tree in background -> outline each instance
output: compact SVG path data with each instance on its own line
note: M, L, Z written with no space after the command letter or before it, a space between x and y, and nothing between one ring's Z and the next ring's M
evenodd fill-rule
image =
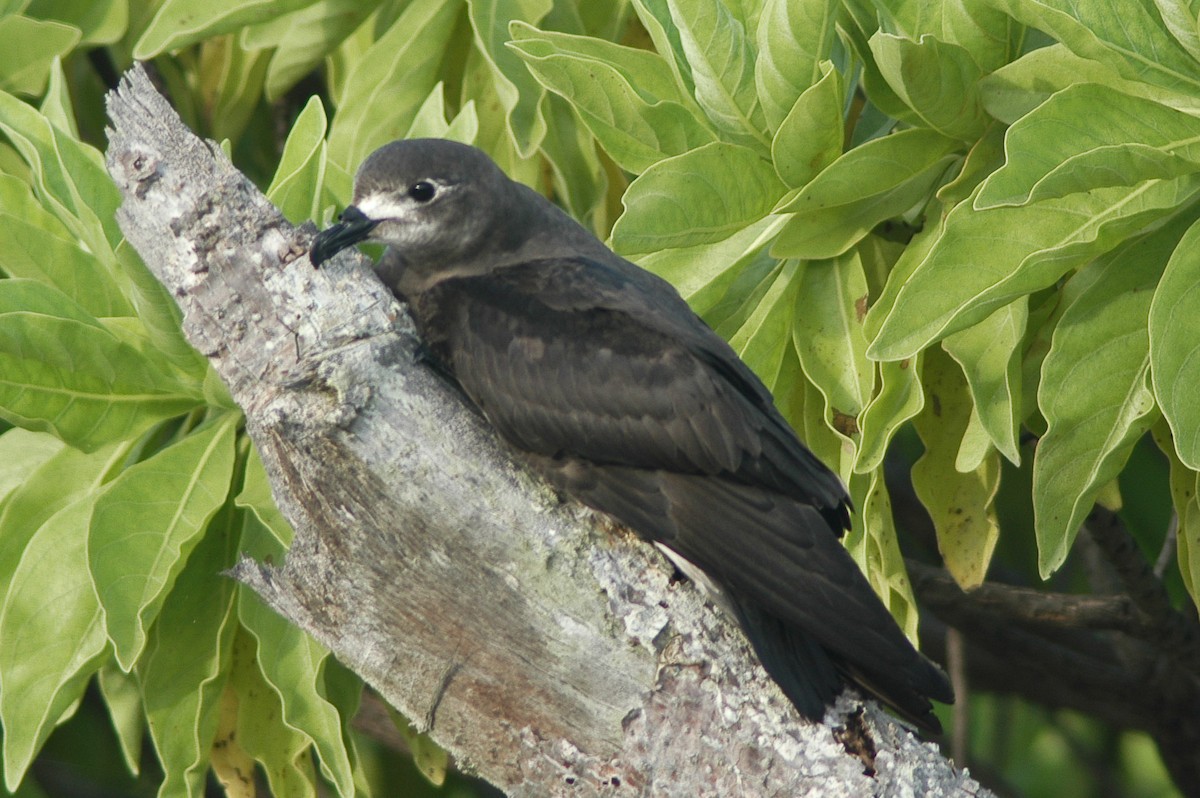
M1200 584L1198 333L1199 110L1200 26L1186 3L1074 4L1003 0L931 11L919 3L479 0L99 3L31 1L0 16L0 271L0 436L0 716L6 786L30 795L61 791L52 762L131 791L159 782L164 795L199 791L209 768L225 780L236 767L211 742L257 717L256 750L244 750L276 794L397 790L392 756L354 726L362 684L317 645L218 574L240 553L281 559L290 540L233 405L207 363L181 338L177 308L124 241L113 216L120 198L103 169L103 92L132 60L149 60L189 126L224 145L292 221L327 222L348 200L352 170L374 147L400 136L438 135L481 145L515 178L540 188L636 262L669 279L761 376L809 446L847 482L858 510L847 545L906 632L921 638L934 656L949 648L962 702L952 720L961 758L1007 793L1085 795L1118 783L1137 796L1199 789L1200 645L1195 603ZM432 782L445 778L445 757L423 737L409 738ZM113 746L102 762L88 762L81 735ZM454 773L440 794L473 794ZM404 790L439 793L416 778Z

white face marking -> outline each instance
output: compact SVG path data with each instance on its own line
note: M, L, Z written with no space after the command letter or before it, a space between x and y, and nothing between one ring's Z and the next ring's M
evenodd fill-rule
M368 218L373 220L396 219L404 219L411 211L411 204L398 204L392 196L384 193L371 193L353 204Z

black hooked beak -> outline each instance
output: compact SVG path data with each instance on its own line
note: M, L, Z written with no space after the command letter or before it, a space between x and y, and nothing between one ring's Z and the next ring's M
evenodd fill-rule
M310 251L310 260L315 269L341 251L368 238L371 232L380 222L367 218L356 206L348 206L339 217L340 222L317 234Z

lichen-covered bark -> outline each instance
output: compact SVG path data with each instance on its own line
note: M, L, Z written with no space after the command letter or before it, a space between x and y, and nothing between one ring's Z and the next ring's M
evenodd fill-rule
M235 574L280 613L309 632L468 766L514 795L781 796L805 795L977 795L979 786L873 706L868 708L865 726L878 751L873 779L825 726L803 722L751 658L740 634L687 584L672 584L668 565L652 549L575 504L563 503L522 469L452 389L420 363L405 313L360 259L349 255L316 272L305 255L313 230L293 228L213 145L193 137L137 67L110 98L109 170L126 197L118 219L128 238L182 307L186 335L211 361L245 414L282 511L297 532L285 564L241 563ZM847 694L826 721L837 727L858 704Z

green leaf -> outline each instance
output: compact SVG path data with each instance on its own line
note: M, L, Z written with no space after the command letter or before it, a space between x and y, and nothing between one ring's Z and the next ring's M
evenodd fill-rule
M9 790L15 790L32 761L61 716L81 697L91 675L99 668L106 649L101 613L87 571L86 537L80 534L97 496L88 493L49 517L31 538L11 578L0 613L0 636L5 642L0 648L0 721L4 726L3 745L5 780Z
M777 131L804 92L828 74L828 68L820 66L831 55L840 3L830 0L765 0L756 31L758 57L754 63L756 91L771 131Z
M291 13L274 16L254 25L241 29L241 45L248 50L272 50L265 80L265 95L269 101L280 100L301 79L319 67L324 59L380 5L380 0L321 0Z
M310 219L319 219L323 201L323 181L326 159L326 116L319 97L313 95L304 107L288 135L278 166L267 193L268 198L277 206L288 220L294 224Z
M516 53L506 46L510 38L510 26L521 21L536 26L552 9L554 0L472 0L468 4L468 15L475 34L476 44L492 73L494 89L507 115L507 128L518 155L522 158L529 158L540 144L547 126L539 110L544 90L535 80Z
M912 468L912 486L934 523L940 552L947 569L962 589L970 590L983 582L1001 531L993 504L999 487L1000 461L994 449L978 467L963 474L956 468L956 461L962 440L970 425L973 404L963 372L945 353L931 347L924 363L922 375L926 394L925 411L916 417L914 425L925 446L925 451Z
M736 145L717 142L660 162L648 169L631 184L622 199L626 210L614 226L612 240L617 251L625 255L651 252L664 248L685 247L718 241L762 219L785 191L771 165L752 150Z
M1055 93L1075 84L1093 83L1109 87L1123 94L1164 102L1178 108L1188 107L1186 98L1152 85L1125 80L1112 68L1098 61L1081 57L1059 42L1034 50L984 77L980 82L981 100L990 115L1007 124L1012 124L1039 106Z
M781 179L791 188L802 187L842 156L844 135L843 125L844 88L841 75L827 60L819 65L823 74L814 85L804 91L779 126L772 141L772 160Z
M133 308L120 291L109 270L95 256L81 247L74 236L34 198L28 186L17 178L0 174L0 269L10 277L37 280L54 286L97 317L133 315Z
M262 98L269 54L245 50L238 44L236 36L228 35L205 41L201 48L201 62L199 68L200 85L198 92L206 101L205 115L213 137L218 141L236 141L240 139Z
M867 577L871 585L915 646L917 639L918 612L896 535L889 495L880 469L868 475L855 475L850 482L851 495L858 512L852 515L852 529L846 534L845 545Z
M316 769L309 737L290 728L282 722L283 706L278 695L263 678L256 660L256 645L252 637L240 629L235 638L229 684L223 697L223 706L233 718L223 717L214 751L214 770L217 764L218 753L234 747L245 756L259 763L275 798L315 798L317 791Z
M0 281L0 417L27 429L49 431L73 446L89 450L113 440L135 436L159 421L195 407L197 398L185 392L174 379L154 369L142 354L94 321L78 318L79 310L61 304L56 311L46 307L31 311L4 305L4 299L29 292L12 290ZM36 283L23 282L23 289Z
M960 147L959 143L927 129L911 129L868 142L845 153L803 187L785 197L775 209L776 213L792 214L771 250L776 257L825 258L835 257L845 252L881 222L899 216L925 200L959 158L955 151Z
M30 95L39 95L45 90L53 60L69 53L80 41L81 33L77 28L54 21L37 19L20 15L0 16L0 40L6 43L0 50L0 91Z
M1114 185L1131 186L1146 179L1172 177L1200 171L1200 121L1193 116L1095 84L1080 84L1063 90L1013 125L1006 136L1007 163L986 180L974 204L979 209L1007 205L1018 205Z
M584 37L542 31L514 22L514 40L508 45L523 59L537 80L545 87L567 99L618 166L633 173L641 173L662 159L683 153L713 141L715 135L691 110L692 104L677 91L667 63L656 54Z
M1174 446L1181 461L1193 470L1200 469L1200 405L1197 401L1197 388L1200 384L1200 238L1200 222L1185 234L1169 260L1162 278L1155 291L1149 314L1149 340L1153 386L1158 403L1174 435Z
M136 60L148 60L165 52L178 50L192 44L240 29L246 25L268 20L310 5L316 0L207 0L201 4L193 0L165 0L158 9L154 17L134 46L133 55Z
M755 50L742 23L721 0L667 0L667 4L694 82L696 99L716 128L724 133L728 140L750 146L756 146L765 153L770 142L764 134L766 123L755 85Z
M1193 59L1200 60L1200 11L1195 0L1154 0L1155 5L1167 29L1175 39Z
M478 131L478 120L475 114L475 106L473 101L468 101L452 122L448 123L446 119L444 91L444 84L439 82L432 90L416 114L413 122L403 138L446 138L465 143L473 143Z
M80 138L78 126L72 101L68 79L64 71L61 59L54 59L49 70L49 79L39 109L42 114L51 124L74 138Z
M98 151L54 127L38 111L8 94L0 92L0 128L30 167L33 184L40 201L100 259L124 238L116 222L116 211L121 201L120 193L106 171L102 157Z
M375 149L392 140L408 129L417 111L437 81L443 55L459 16L462 0L412 0L400 17L374 45L356 61L347 78L328 140L329 158L350 172Z
M129 0L108 0L102 3L91 0L33 0L27 4L25 13L32 17L53 20L72 26L82 31L81 45L91 46L116 43L126 32L129 21Z
M820 391L839 432L848 438L857 430L857 417L873 396L875 367L865 356L866 342L861 323L866 310L867 284L861 261L854 251L844 256L828 261L808 261L801 264L798 279L798 291L791 331L791 335L806 376Z
M190 433L187 437L119 474L96 503L90 522L88 556L97 594L105 612L105 624L118 660L126 670L134 665L146 644L147 632L209 520L223 504L229 490L234 460L234 436L239 414L227 412L214 421Z
M124 762L130 773L137 775L140 770L145 728L144 715L139 686L136 679L122 670L113 659L107 658L99 671L97 682L117 736Z
M767 217L720 241L687 247L664 249L648 253L637 259L638 265L668 280L690 304L695 311L715 327L723 318L710 318L710 312L727 295L729 283L737 281L749 272L751 261L758 260L763 244L770 237L774 219ZM774 261L768 258L767 270L774 267Z
M0 596L5 595L11 578L17 567L27 543L49 518L72 503L96 491L128 455L131 444L122 441L88 454L66 446L39 464L34 458L32 450L14 458L28 466L24 480L9 493L0 508ZM7 442L5 448L22 439L18 437ZM19 433L24 436L34 434L23 431Z
M566 100L550 93L545 99L543 110L548 123L547 132L542 142L540 151L551 171L552 189L551 194L571 215L600 236L607 236L610 227L608 195L608 174L596 145L596 140Z
M891 439L902 425L920 412L924 405L924 395L920 381L921 353L913 358L879 363L877 383L880 388L858 417L860 433L858 456L853 468L856 473L870 473L877 469L882 463Z
M924 125L948 137L972 142L981 136L988 122L979 97L978 82L982 75L982 70L964 47L945 42L927 34L916 41L878 31L869 42L880 72L890 87L911 112L900 117L915 125Z
M770 391L777 385L784 354L791 344L790 333L798 292L801 286L798 276L801 265L793 260L783 263L747 319L729 339L731 345L743 360L759 377Z
M1181 462L1169 428L1163 420L1154 425L1152 432L1155 441L1169 462L1169 487L1177 522L1176 539L1178 564L1184 584L1193 602L1200 602L1200 492L1200 476Z
M20 428L11 428L0 435L0 508L8 496L28 479L31 474L41 465L63 449L64 445L60 440L51 435L27 431Z
M389 706L389 714L412 754L413 761L420 773L434 786L441 787L444 783L447 770L449 766L449 753L442 748L427 734L420 733L413 724L404 718Z
M252 444L246 464L242 489L235 499L236 506L251 511L257 520L273 537L277 545L258 540L257 529L247 531L243 536L242 549L244 554L262 559L281 554L290 546L294 532L279 510L271 493L270 484L256 448Z
M927 251L914 253L915 263L906 254L897 265L882 296L869 312L868 327L879 330L868 352L873 359L890 360L907 357L938 340L983 320L998 308L1023 295L1049 286L1066 272L1107 251L1133 233L1191 201L1200 191L1200 178L1188 176L1168 181L1149 181L1134 187L1111 187L1027 206L974 211L970 199L951 209L937 239Z
M1200 76L1195 67L1195 61L1168 32L1151 2L1128 3L1123 0L1094 0L1085 4L1070 0L988 0L989 4L1004 11L1026 25L1046 32L1080 56L1106 64L1130 81L1154 84L1185 95L1195 96L1200 89Z
M1021 378L1022 348L1028 317L1028 301L1020 298L997 310L981 322L946 338L942 346L964 370L979 420L989 439L1003 455L1015 464L1019 464L1018 432L1021 419L1022 382Z
M150 633L136 672L142 688L146 721L165 775L159 789L159 796L202 798L209 756L219 720L219 701L229 673L232 641L237 628L233 582L221 573L232 564L226 534L207 534L191 554Z
M1185 227L1178 220L1151 235L1133 240L1079 272L1088 285L1068 306L1054 332L1052 346L1043 363L1038 402L1050 428L1040 441L1034 457L1033 496L1040 571L1044 579L1062 564L1083 521L1103 487L1118 475L1135 443L1155 422L1155 401L1149 386L1149 338L1146 327L1154 288Z
M691 68L684 51L680 32L673 19L667 0L632 0L632 4L643 27L650 36L654 46L654 50L665 58L671 68L677 83L689 96L694 96L695 86L691 72Z
M344 719L325 693L324 671L329 658L328 650L269 608L248 588L240 585L238 606L241 623L256 639L258 647L258 664L263 677L281 703L283 723L316 747L322 767L341 795L349 798L355 794L352 756L342 735ZM259 560L281 561L286 551L276 532L264 525L256 518L248 518L244 528L241 554Z

